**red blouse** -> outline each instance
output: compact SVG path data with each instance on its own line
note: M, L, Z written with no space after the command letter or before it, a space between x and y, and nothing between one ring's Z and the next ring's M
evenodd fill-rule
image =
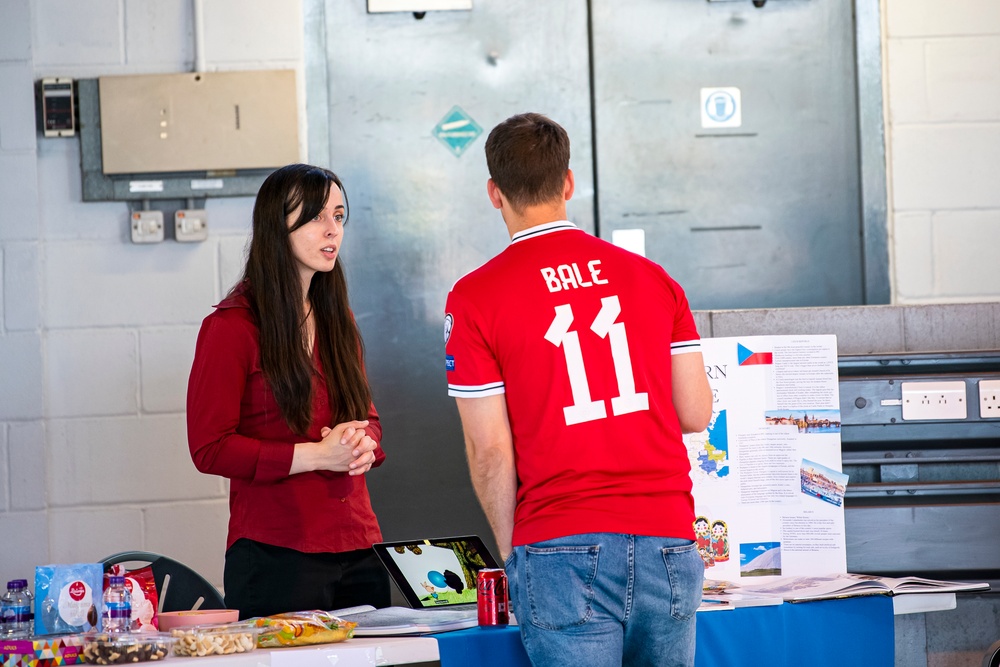
M188 387L187 414L189 449L197 470L230 479L230 516L227 549L240 537L304 552L342 552L366 548L383 539L371 505L364 475L351 476L346 473L321 471L289 475L295 442L319 441L322 427L335 425L317 353L315 357L319 373L315 376L313 388L313 420L305 437L294 434L288 427L261 371L257 328L247 299L240 290L220 303L201 325ZM379 443L383 431L373 404L368 415L367 434ZM386 455L379 446L374 466L380 466Z

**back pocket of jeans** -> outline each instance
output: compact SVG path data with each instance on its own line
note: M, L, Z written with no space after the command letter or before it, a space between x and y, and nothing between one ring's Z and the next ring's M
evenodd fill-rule
M560 630L584 624L591 618L594 595L594 583L597 572L599 547L595 545L541 548L525 546L524 580L529 607L531 624L544 629Z
M683 546L663 548L662 552L666 571L671 587L671 617L681 621L689 619L694 615L700 605L703 587L704 569L704 562L696 550L696 545L692 544Z

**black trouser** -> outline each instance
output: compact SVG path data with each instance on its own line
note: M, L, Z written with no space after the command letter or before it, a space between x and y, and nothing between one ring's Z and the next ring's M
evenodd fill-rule
M368 549L339 553L305 553L286 548L269 545L243 538L238 540L227 550L224 574L225 601L227 608L240 610L240 619L303 610L331 610L366 604L381 608L391 605L390 583L384 568L373 551Z

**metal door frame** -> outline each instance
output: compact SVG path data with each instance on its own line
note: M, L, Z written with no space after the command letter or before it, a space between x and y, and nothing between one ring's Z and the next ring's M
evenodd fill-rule
M863 287L866 304L887 304L892 302L888 243L886 161L882 58L880 0L854 0L855 29L855 50L857 81L862 231Z

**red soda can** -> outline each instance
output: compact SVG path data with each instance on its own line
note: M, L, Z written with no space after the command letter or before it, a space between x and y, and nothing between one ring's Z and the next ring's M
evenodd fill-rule
M482 626L499 626L509 624L509 598L507 578L504 569L492 569L488 568L479 570L477 577L477 590L478 624Z

